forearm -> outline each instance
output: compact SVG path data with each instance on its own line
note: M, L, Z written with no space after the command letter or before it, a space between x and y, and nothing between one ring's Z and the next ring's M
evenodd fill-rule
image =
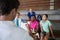
M26 29L27 27L28 32L30 32L29 26L30 25L26 24Z
M42 30L42 26L40 26L41 32L42 32L43 28Z
M54 36L52 29L51 32L52 36Z
M52 27L51 25L50 29L52 36L54 36Z
M38 33L38 27L37 25L36 33Z

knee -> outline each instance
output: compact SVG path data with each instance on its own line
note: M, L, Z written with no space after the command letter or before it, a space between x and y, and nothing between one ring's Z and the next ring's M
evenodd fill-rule
M48 40L48 38L46 37L44 37L44 40Z

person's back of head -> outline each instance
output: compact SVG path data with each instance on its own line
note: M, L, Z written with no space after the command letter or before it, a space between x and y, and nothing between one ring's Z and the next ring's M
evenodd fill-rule
M37 15L37 21L40 22L42 20L42 16L41 15Z
M0 15L8 15L11 10L15 8L17 9L19 4L18 0L0 0Z
M19 1L17 0L0 0L0 16L7 15L9 15L12 9L13 10L15 8L17 12L17 9L19 5Z
M13 22L11 21L14 17L15 16L17 15L15 14L19 5L19 4L18 0L0 0L0 20L5 20L3 21L0 21L0 40L32 40L32 39L26 31L25 31L21 28L16 28L14 24L13 26ZM4 19L8 20L9 21L5 21L6 20ZM3 19L1 19L1 18L2 18ZM27 36L27 37L26 38L26 36Z

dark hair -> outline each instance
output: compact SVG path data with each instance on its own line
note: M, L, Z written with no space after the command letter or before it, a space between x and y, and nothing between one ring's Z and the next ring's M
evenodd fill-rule
M34 16L36 20L36 16L35 15L31 15L31 17Z
M37 15L37 21L40 22L42 20L42 16L41 15Z
M19 14L21 13L17 12L18 15L21 15Z
M19 5L20 4L18 0L0 0L0 15L8 15L9 14L11 10L15 8L17 11L17 9Z
M46 14L42 14L45 15L48 19L48 15Z

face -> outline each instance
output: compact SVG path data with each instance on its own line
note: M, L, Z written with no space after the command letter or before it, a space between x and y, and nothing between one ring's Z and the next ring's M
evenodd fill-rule
M32 9L30 7L29 11L32 12Z
M47 19L46 15L42 15L42 20L46 21L45 20Z
M33 15L31 18L31 21L34 21L35 19L35 17Z

